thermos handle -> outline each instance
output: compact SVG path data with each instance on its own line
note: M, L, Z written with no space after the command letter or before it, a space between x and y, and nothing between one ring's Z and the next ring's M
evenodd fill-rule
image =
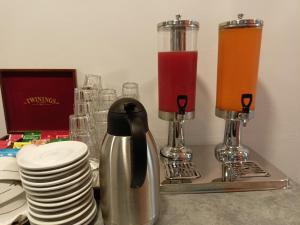
M133 109L134 111L135 105L136 104L133 104L129 103L125 105L125 109L128 114L128 123L130 127L131 133L131 172L132 170L131 179L131 187L134 188L138 188L142 186L145 180L147 169L147 146L145 128L143 122L140 118L133 115L132 114Z
M241 98L242 110L243 113L249 113L250 111L250 107L252 103L252 94L246 93L248 94L242 94ZM246 99L249 99L248 103L245 102Z

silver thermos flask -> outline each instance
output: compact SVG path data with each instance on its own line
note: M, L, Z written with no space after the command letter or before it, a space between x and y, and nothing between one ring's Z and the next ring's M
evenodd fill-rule
M121 98L112 105L109 110L108 117L107 132L103 141L100 156L100 202L103 220L105 225L149 225L153 224L157 221L159 214L159 165L156 145L151 133L148 128L147 115L145 108L139 101L131 98Z

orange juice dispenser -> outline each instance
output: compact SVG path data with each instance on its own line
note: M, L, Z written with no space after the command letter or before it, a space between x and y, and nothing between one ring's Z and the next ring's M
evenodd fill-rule
M241 144L241 133L242 127L246 125L249 120L253 118L255 107L256 88L258 73L259 60L263 22L262 20L254 19L244 19L243 14L239 14L238 19L229 21L219 24L218 66L217 73L217 91L215 115L226 120L224 138L223 143L216 146L215 151L216 158L223 163L223 180L231 179L233 175L229 173L232 169L232 165L237 165L238 163L247 161L249 157L249 150Z

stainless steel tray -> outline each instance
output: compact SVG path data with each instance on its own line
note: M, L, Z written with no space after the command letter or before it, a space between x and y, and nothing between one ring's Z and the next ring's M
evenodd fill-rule
M160 156L160 170L161 192L170 193L198 193L221 192L247 191L281 189L287 188L289 184L288 178L284 174L254 151L250 149L250 162L242 166L245 171L243 175L234 181L230 182L222 182L222 164L214 158L214 145L209 145L205 146L190 146L193 151L193 157L192 164L195 176L187 177L180 179L180 177L170 177L170 171L166 171L166 158Z

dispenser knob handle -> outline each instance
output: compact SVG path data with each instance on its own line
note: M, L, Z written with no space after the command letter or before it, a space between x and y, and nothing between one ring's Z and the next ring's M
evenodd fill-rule
M238 16L239 21L240 20L243 19L244 15L243 13L239 13Z
M176 20L180 20L181 19L181 15L179 14L176 15Z
M250 107L252 103L252 94L246 93L247 94L242 94L241 99L242 109L242 113L249 113L250 111ZM248 102L245 101L248 99Z
M178 114L183 115L185 114L186 109L188 102L188 97L185 95L178 95L177 98Z

